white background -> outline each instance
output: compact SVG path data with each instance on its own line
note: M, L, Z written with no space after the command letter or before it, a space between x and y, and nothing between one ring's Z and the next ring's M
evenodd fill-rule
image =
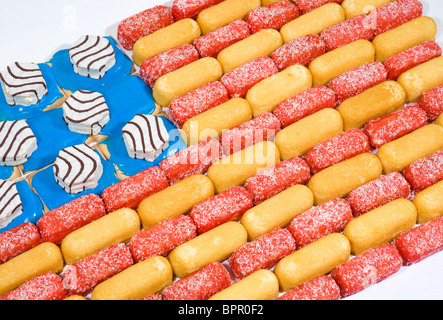
M0 37L1 41L0 58L0 71L14 61L39 63L47 62L56 51L70 47L82 34L109 35L115 37L118 23L125 18L140 11L152 6L165 3L169 5L173 1L150 0L6 0L2 0L0 14ZM413 266L404 267L397 273L384 281L348 298L349 300L368 299L378 299L425 300L443 299L443 251ZM437 42L443 46L443 0L422 0L424 7L424 14L433 18L438 24Z

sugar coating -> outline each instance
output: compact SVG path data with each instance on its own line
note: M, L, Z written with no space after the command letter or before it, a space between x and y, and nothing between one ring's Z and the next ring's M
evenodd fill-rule
M404 107L404 108L396 112L387 115L381 118L372 120L365 125L363 130L369 138L370 145L375 148L379 148L383 145L389 142L399 138L413 131L426 125L427 123L427 117L425 112L420 108L414 105Z
M281 27L299 16L299 10L297 6L287 0L283 0L264 6L255 9L249 12L245 20L249 24L251 31L251 33L255 33L263 29L271 29L280 30Z
M395 273L401 268L403 261L397 249L392 244L385 244L362 253L359 255L335 268L331 273L332 278L337 282L340 287L342 297L346 297L356 293L368 287L385 279Z
M294 0L294 2L300 10L300 13L303 14L322 6L328 3L335 3L340 4L344 1L342 0Z
M8 261L18 255L42 243L42 240L38 228L33 224L29 222L25 222L25 223L1 233L0 234L0 264L4 263Z
M290 233L286 229L276 228L275 230L265 234L251 242L247 243L235 251L228 260L230 266L237 280L242 279L260 269L270 269L281 259L295 251L296 247L295 242Z
M134 235L129 243L129 248L133 257L135 262L139 262L145 259L158 255L166 257L173 249L179 245L196 237L197 233L196 227L192 220L189 216L180 215L161 222L159 224L143 230Z
M229 98L245 97L249 89L262 80L269 77L274 74L278 73L279 70L274 62L271 58L265 56L253 60L225 74L220 81L225 86L229 93Z
M274 115L278 117L282 124L282 129L306 117L326 108L334 108L336 104L336 96L332 90L323 86L316 86L304 91L303 91L292 97L280 103L273 111Z
M388 203L389 202L401 198L408 198L411 193L411 188L409 184L399 172L392 172L355 189L348 195L347 200L351 206L355 217L357 217L376 208Z
M162 295L157 293L155 294L149 295L140 299L141 300L163 300Z
M333 90L336 95L336 101L337 105L341 104L345 100L357 95L370 88L387 80L387 71L382 63L378 62L370 62L335 77L329 83L329 88Z
M443 149L442 149L424 158L417 160L408 166L403 170L403 175L408 182L411 186L414 193L417 193L437 183L443 179Z
M175 20L176 21L187 18L191 18L196 19L198 15L198 13L207 8L217 4L224 0L174 0L172 7L172 14Z
M213 262L195 271L184 278L180 279L163 290L162 294L163 300L207 300L212 296L233 284L233 282L226 268L220 262Z
M340 288L336 282L329 276L325 275L322 275L304 283L280 296L277 300L340 300Z
M328 234L336 232L341 232L349 221L353 219L352 209L347 201L341 198L337 198L324 203L308 210L295 217L288 226L287 229L295 239L298 250L299 249L315 241Z
M424 93L418 102L418 106L423 109L426 113L430 121L436 120L439 116L439 115L443 113L443 85L440 85Z
M63 284L68 291L68 295L80 295L84 296L89 294L97 285L129 267L134 263L130 252L126 245L122 243L116 243L98 252L67 266L62 274Z

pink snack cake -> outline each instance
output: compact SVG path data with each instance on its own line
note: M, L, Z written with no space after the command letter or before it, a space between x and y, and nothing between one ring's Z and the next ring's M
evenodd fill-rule
M335 3L340 4L344 1L342 0L294 0L293 2L295 3L300 10L300 14L304 14L328 3Z
M196 237L197 233L196 228L192 220L189 216L180 215L166 220L158 224L139 232L131 238L128 246L135 262L139 262L153 256L166 256L177 246Z
M33 223L27 222L8 230L0 233L0 264L4 263L17 256L22 253L27 251L42 243L42 240L38 229Z
M400 253L403 258L403 265L410 265L419 262L443 249L443 217L439 217L426 223L404 232L394 239L393 243Z
M165 6L155 6L129 17L121 22L118 27L118 40L124 49L131 50L136 41L143 37L167 26L173 23L174 19L171 10Z
M347 200L351 206L355 217L357 217L389 202L401 198L408 198L411 193L411 187L404 177L398 172L392 172L355 189L348 195Z
M192 145L161 161L159 165L169 180L172 185L185 178L195 174L205 174L211 165L223 157L223 150L218 140L213 138L208 138L208 139Z
M253 197L254 205L257 205L286 189L297 184L306 184L311 177L309 165L302 159L298 157L294 157L279 163L275 166L267 169L247 179L244 186Z
M71 265L66 266L62 274L63 284L68 291L68 295L79 295L86 296L99 284L107 279L131 266L134 263L130 252L126 245L122 243L116 243L98 252L78 261Z
M94 194L90 194L78 198L67 203L46 213L38 220L37 225L43 241L46 242L52 242L59 245L68 234L107 214L107 211L104 203L100 196Z
M372 120L364 126L363 130L369 138L370 145L374 148L378 148L389 142L397 139L427 124L427 117L425 112L420 108L414 105L407 106L400 110L387 115L381 118Z
M249 25L243 20L236 20L223 27L217 29L206 34L201 36L194 40L193 44L199 53L201 58L208 57L216 57L220 51L247 37L251 34L250 32Z
M165 288L162 293L163 300L207 300L213 295L230 286L233 282L226 268L220 262L213 262L195 271L186 277L179 280Z
M291 290L280 296L277 300L340 300L340 288L336 282L329 276L325 275L322 275L304 283Z
M411 164L406 167L403 171L403 175L408 182L411 186L414 193L417 193L425 189L442 180L443 180L443 149L442 149L424 158L417 160Z
M169 186L169 182L164 172L158 167L155 166L144 170L126 179L108 187L104 190L101 196L108 212L112 212L122 208L127 208L136 209L141 201L153 194L164 189Z
M239 219L248 210L253 207L253 200L251 195L243 186L236 186L226 190L221 193L194 205L189 215L192 219L197 227L198 234L201 234L210 230L223 223Z
M426 113L429 120L432 121L436 120L441 113L443 113L443 85L440 85L424 93L418 102L418 106L423 109Z
M176 21L187 18L191 18L195 19L201 11L207 8L217 4L224 0L174 0L172 7L172 14L175 20Z
M305 154L304 158L309 165L313 174L317 173L322 170L340 162L351 158L360 154L370 152L368 136L360 129L350 129L341 134L326 140L314 146Z
M208 110L229 100L229 93L223 84L219 81L212 81L188 93L173 100L168 108L167 112L169 119L177 125L177 127L182 128L183 124L188 120L199 114Z
M383 280L396 273L401 267L403 263L402 257L396 248L392 245L388 243L362 253L335 268L331 273L332 278L336 281L340 288L342 297L346 297L356 293L370 286Z
M266 56L264 56L246 63L223 76L220 81L225 86L229 93L229 98L244 98L246 95L249 89L262 80L275 74L279 71L276 65L272 59Z
M260 269L271 269L279 260L295 251L296 245L294 240L291 235L286 229L276 228L275 230L265 234L253 241L247 243L235 251L228 260L230 266L236 279L242 279L247 276Z
M245 20L249 24L250 28L252 34L264 29L271 29L280 30L281 27L299 16L299 11L298 7L289 1L284 0L282 1L278 1L262 7L257 8L249 12Z
M322 86L316 86L304 91L303 91L292 97L282 102L274 109L273 114L278 117L282 124L282 129L306 117L326 108L335 108L336 102L336 97L332 89Z
M352 209L347 201L341 198L337 198L324 203L308 210L295 217L287 227L287 229L295 239L298 250L299 249L315 241L328 234L342 231L349 221L353 219Z

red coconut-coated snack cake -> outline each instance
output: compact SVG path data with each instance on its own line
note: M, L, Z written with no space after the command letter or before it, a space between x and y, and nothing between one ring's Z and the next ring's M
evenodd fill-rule
M352 209L347 201L341 198L337 198L324 203L319 206L310 209L295 217L287 227L287 229L295 239L298 250L299 249L315 241L328 234L336 232L341 232L349 221L353 219Z
M298 157L294 157L279 163L275 166L267 169L247 179L244 186L252 196L254 201L254 205L257 205L284 190L296 184L306 184L311 177L310 168L304 160Z
M362 153L370 152L369 141L367 136L361 129L350 129L341 134L326 140L314 146L305 154L304 158L309 165L313 174L317 173L322 170L345 160L349 159Z
M62 240L70 233L107 214L107 211L104 203L100 196L93 194L89 194L76 199L69 202L44 214L37 222L37 226L44 242L52 242L56 244L61 244Z
M194 40L193 44L199 53L201 58L208 57L216 57L220 51L247 37L251 34L250 32L249 25L243 20L236 20L223 27L217 29L206 34L201 36Z
M286 229L276 228L275 230L265 234L253 241L247 243L235 251L228 260L230 266L236 279L242 279L247 276L260 269L271 269L279 260L295 251L296 247L295 241L291 235Z
M396 80L403 73L417 66L434 58L438 57L442 55L442 50L440 46L434 41L427 41L423 43L413 47L407 50L397 54L385 60L384 65L388 72L388 78L391 80Z
M188 120L199 114L208 110L229 100L229 95L227 90L223 84L219 81L213 81L202 86L188 93L173 100L168 108L167 112L169 119L177 125L177 127L182 128L183 124Z
M351 206L353 211L354 217L357 217L389 202L401 198L408 198L411 193L411 187L404 177L398 172L393 172L374 180L351 191L347 198L347 200Z
M311 61L320 56L324 54L326 50L326 46L323 38L318 35L311 34L309 35L303 36L293 40L285 44L273 52L271 57L273 59L280 71L285 69L293 65L302 65L307 66Z
M121 242L110 246L98 252L78 261L71 265L66 266L66 267L62 274L63 284L68 291L68 295L80 295L85 296L89 294L97 285L129 267L134 263L130 252L127 246Z
M198 14L203 10L207 8L217 4L224 0L174 0L172 7L172 14L175 20L176 21L187 18L196 18Z
M423 6L421 2L417 0L397 0L384 5L379 7L372 11L369 15L373 21L377 21L377 25L374 36L376 36L380 34L395 28L409 21L422 16L423 12Z
M201 234L210 230L223 223L239 219L248 210L253 207L253 202L251 194L242 186L235 186L224 191L193 206L193 207L189 214L197 227L198 234Z
M329 276L325 275L322 275L304 283L291 290L280 296L277 300L340 300L340 288L336 282Z
M298 7L289 1L283 0L261 7L255 9L249 12L245 20L249 24L252 35L253 34L263 29L271 29L280 30L281 27L299 16L299 11Z
M24 252L29 250L43 242L38 229L37 226L29 222L27 222L6 231L0 233L0 264L4 263Z
M126 179L108 187L104 190L101 196L104 202L108 212L112 212L122 208L127 208L136 209L141 201L153 194L164 189L169 186L169 182L164 172L158 167L154 166L144 170Z
M165 288L162 293L163 300L207 300L213 295L230 286L233 282L226 268L220 262L213 262L195 271L186 277L179 280Z
M139 300L155 300L160 301L158 300L163 300L163 296L162 298L161 294L154 294L147 296Z
M51 272L49 272L36 277L35 277L21 285L0 298L0 300L63 300L68 295L63 285L62 279L56 274Z
M436 120L441 113L443 113L443 85L440 85L424 93L418 102L418 106L423 109L426 113L429 120L432 121Z
M439 217L426 223L404 232L394 239L393 243L403 258L403 265L410 265L419 262L443 249L443 217Z
M399 252L392 244L385 244L364 252L345 262L334 269L331 273L332 278L337 282L341 290L341 297L346 297L356 293L370 286L383 280L396 273L401 268L403 261Z
M425 112L417 106L411 105L412 106L407 106L400 110L392 113L380 118L372 120L364 126L363 130L369 138L370 145L374 148L378 148L389 142L397 139L427 124L427 117Z
M176 217L168 219L158 224L139 232L133 236L128 245L135 262L139 262L153 256L167 256L174 248L183 243L192 239L197 236L197 230L195 225L189 216L181 215Z
M168 50L145 60L140 67L140 75L145 82L152 88L153 88L157 79L166 74L176 70L199 59L199 53L193 45L189 44L185 44Z
M230 155L257 143L269 140L275 137L275 136L281 129L281 122L276 116L269 112L265 112L253 119L238 126L225 131L220 135L220 142L226 154Z
M417 193L438 182L443 180L443 149L442 149L424 158L417 160L411 164L406 167L403 171L403 175L408 182L411 186L414 193Z
M274 109L273 114L282 122L282 129L306 117L326 108L335 108L336 102L336 97L332 89L322 86L316 86L304 91L303 91L292 97L282 102Z
M304 14L312 10L324 5L328 3L335 3L340 4L344 1L342 0L294 0L293 2L295 3L300 10L300 14Z
M171 10L165 6L157 6L145 10L125 19L119 24L117 33L118 37L118 40L124 49L131 50L136 41L145 36L174 23L174 19Z
M379 62L370 62L335 77L331 80L328 86L333 90L336 95L336 104L337 106L346 100L361 93L370 88L387 80L387 71L383 64Z
M208 139L192 145L161 161L159 165L169 180L171 185L182 180L185 178L195 174L205 174L211 165L223 157L223 150L218 140L213 138L208 138Z
M276 65L272 59L266 56L264 56L253 60L237 68L223 76L220 81L225 86L229 93L229 98L245 97L249 89L262 80L275 74L279 71Z
M346 20L330 27L321 32L321 36L325 42L326 46L326 51L331 51L345 45L350 43L361 39L372 40L374 35L376 22L371 20L371 16L366 15L362 14Z

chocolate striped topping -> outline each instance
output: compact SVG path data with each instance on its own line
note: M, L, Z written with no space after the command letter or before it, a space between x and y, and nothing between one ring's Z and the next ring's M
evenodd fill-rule
M37 141L33 132L25 120L18 120L14 121L6 121L0 122L0 165L5 165L12 166L25 163L35 150L37 147Z
M23 212L22 203L18 192L15 183L5 180L0 180L0 228L6 227L9 223Z

